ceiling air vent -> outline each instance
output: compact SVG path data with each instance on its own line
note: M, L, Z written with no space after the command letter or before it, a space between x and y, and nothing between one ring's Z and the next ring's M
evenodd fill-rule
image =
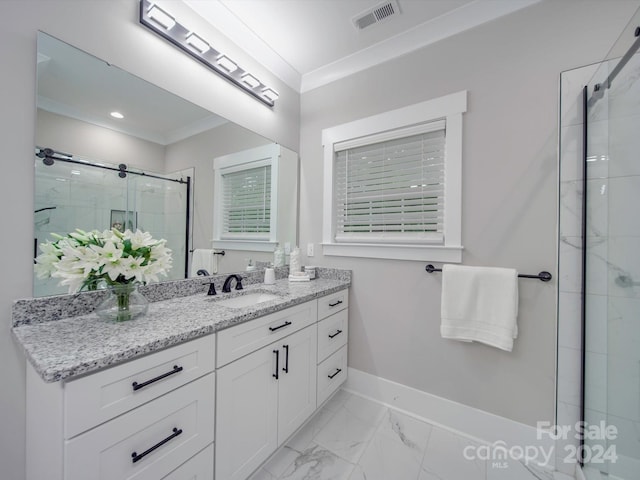
M376 6L361 13L355 17L352 20L357 29L361 30L370 26L378 23L400 13L398 5L395 0L390 0L377 5Z

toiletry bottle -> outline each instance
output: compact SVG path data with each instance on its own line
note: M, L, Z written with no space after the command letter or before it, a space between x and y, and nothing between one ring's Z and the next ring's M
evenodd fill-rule
M267 267L266 269L265 267L264 278L264 284L270 285L275 283L275 272L273 268L271 267Z
M291 251L290 258L290 274L294 274L301 271L300 256L300 251L298 247L297 246Z
M273 263L274 267L280 267L284 266L285 262L285 257L284 252L281 248L279 244L277 244L274 253L274 259Z

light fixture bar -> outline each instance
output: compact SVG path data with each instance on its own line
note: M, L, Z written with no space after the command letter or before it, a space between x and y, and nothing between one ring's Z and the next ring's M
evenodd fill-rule
M227 56L216 50L206 40L182 25L173 17L150 0L140 0L140 23L193 57L235 85L272 108L279 96L276 91L265 85L252 74L242 68Z

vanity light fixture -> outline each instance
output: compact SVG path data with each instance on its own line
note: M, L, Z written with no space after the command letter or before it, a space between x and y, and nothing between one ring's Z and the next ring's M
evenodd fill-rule
M242 82L252 88L255 88L262 84L261 83L261 82L252 75L248 73L245 73L241 78Z
M203 53L207 52L210 48L209 44L201 38L196 34L192 32L186 38L186 42L202 54Z
M166 30L170 30L176 23L175 19L173 17L156 5L151 5L147 12L149 18L162 27Z
M278 93L272 89L267 87L263 91L263 95L271 100L275 102L279 97Z
M181 24L171 15L150 0L140 0L140 23L193 57L235 85L272 108L279 96L276 91L264 84L253 75L245 70L224 54L216 50L203 38Z
M222 54L217 58L217 62L219 66L229 73L231 73L238 69L238 66L231 60L223 54Z

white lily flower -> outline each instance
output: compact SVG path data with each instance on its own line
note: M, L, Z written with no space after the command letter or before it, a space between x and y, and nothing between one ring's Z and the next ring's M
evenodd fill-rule
M60 284L69 286L69 292L73 293L85 287L92 289L101 281L112 284L136 282L145 283L158 280L158 275L166 275L172 264L171 250L166 247L166 240L154 240L149 233L138 230L134 233L128 230L123 233L113 229L100 232L96 230L88 232L77 230L65 236L55 235L56 241L43 243L40 247L42 253L36 258L35 271L40 278L54 277L62 279Z

